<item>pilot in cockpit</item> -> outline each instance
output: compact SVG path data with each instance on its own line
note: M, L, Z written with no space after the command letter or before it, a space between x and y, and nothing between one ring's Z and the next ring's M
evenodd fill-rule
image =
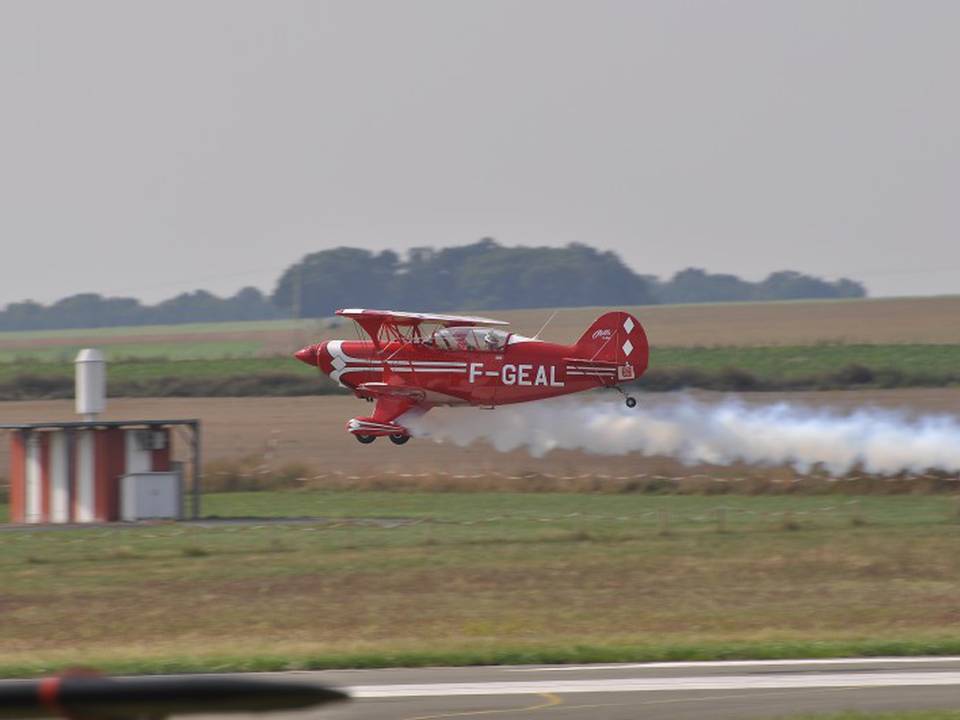
M497 352L502 350L506 344L508 335L502 331L497 329L484 330L483 328L471 327L455 327L453 328L441 328L435 331L432 336L424 341L426 345L449 351L480 351Z
M487 350L494 351L501 349L503 344L503 339L502 334L494 330L490 330L485 334L483 339Z

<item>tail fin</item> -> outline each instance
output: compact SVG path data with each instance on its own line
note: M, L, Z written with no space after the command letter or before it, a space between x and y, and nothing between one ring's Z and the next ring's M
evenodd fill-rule
M618 367L618 380L622 382L639 378L647 368L649 356L649 347L646 334L640 322L631 314L620 311L606 313L597 319L579 339L574 348L577 357L581 359L616 363Z

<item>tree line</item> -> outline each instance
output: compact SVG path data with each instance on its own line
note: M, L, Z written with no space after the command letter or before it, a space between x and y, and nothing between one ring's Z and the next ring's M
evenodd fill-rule
M760 282L749 282L734 275L709 273L700 268L686 268L667 280L634 272L614 253L577 243L561 247L505 247L488 238L469 245L444 248L414 248L403 257L390 250L376 253L364 249L341 247L309 254L283 272L270 296L250 286L225 299L203 290L181 294L154 305L144 305L134 298L107 298L94 293L73 295L47 306L31 301L12 303L0 312L0 330L23 330L273 319L295 317L328 317L339 307L378 307L422 311L439 311L588 306L629 306L653 304L866 297L864 285L845 278L833 282L792 271L774 272Z

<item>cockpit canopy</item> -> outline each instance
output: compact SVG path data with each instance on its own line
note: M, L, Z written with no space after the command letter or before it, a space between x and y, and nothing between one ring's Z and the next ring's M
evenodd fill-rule
M484 351L493 352L502 351L507 343L509 333L499 329L486 327L457 326L437 329L425 342L429 345L441 350L454 351Z

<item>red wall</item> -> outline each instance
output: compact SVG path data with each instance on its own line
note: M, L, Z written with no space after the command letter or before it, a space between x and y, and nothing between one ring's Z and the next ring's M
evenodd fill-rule
M125 472L126 454L124 430L117 428L108 428L95 432L95 503L95 516L98 521L116 521L119 517L119 478Z
M26 446L25 433L15 430L11 435L10 462L10 521L16 523L22 523L25 519Z

